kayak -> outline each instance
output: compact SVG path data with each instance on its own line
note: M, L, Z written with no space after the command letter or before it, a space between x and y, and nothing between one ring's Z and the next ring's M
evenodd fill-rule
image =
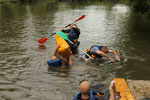
M55 46L57 47L58 44L61 43L59 48L57 52L58 52L58 54L64 58L69 59L67 58L71 55L71 51L69 46L65 40L58 35L56 33L55 38Z

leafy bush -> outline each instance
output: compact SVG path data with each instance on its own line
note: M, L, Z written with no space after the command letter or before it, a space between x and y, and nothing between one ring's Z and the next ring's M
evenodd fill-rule
M133 2L133 6L135 10L139 11L144 13L149 11L150 9L150 0L134 0Z

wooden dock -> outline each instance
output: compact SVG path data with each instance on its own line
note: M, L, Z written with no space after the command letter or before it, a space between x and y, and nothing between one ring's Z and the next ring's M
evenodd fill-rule
M128 79L126 80L122 78L114 78L113 80L117 81L117 83L115 83L116 94L119 94L121 98L116 99L118 100L150 100L150 81L142 80L132 80Z

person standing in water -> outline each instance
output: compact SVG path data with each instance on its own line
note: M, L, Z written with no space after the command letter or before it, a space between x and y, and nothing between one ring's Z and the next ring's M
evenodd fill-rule
M56 54L59 48L61 43L59 43L55 49L50 59L50 60L47 61L47 64L50 66L56 67L60 67L66 62L64 60L60 59L56 56ZM70 55L67 63L68 64L71 66L72 64L72 57L71 56L73 55Z

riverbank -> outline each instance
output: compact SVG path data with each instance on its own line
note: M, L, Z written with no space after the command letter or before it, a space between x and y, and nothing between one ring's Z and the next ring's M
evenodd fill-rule
M0 0L0 4L5 3L15 3L19 1L17 0Z
M35 2L48 1L55 1L53 0L0 0L0 4L5 3L12 3L23 2L21 3L25 2L28 3L29 2L30 3Z

